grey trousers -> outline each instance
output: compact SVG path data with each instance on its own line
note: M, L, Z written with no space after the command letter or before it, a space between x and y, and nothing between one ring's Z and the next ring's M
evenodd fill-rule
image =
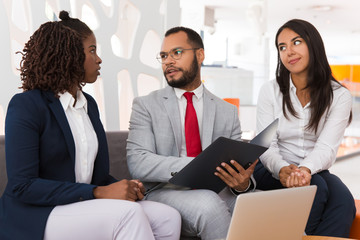
M172 185L154 191L149 194L146 199L149 200L164 203L178 210L180 213L182 220L181 236L196 236L201 237L202 240L206 240L225 239L230 223L232 214L236 199L236 197L227 187L218 194L209 190L189 190L181 188L178 188Z

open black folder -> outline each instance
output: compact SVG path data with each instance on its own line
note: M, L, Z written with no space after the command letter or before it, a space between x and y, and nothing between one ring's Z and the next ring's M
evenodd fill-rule
M220 178L214 175L216 168L223 162L230 164L230 160L235 160L246 169L267 150L271 142L275 135L278 123L278 118L253 139L249 142L245 142L229 139L224 137L220 137L211 144L179 172L168 181L173 184L192 188L193 189L209 189L219 193L226 185Z

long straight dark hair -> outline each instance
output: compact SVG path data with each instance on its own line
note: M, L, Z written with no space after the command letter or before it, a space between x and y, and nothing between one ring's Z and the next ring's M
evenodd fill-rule
M276 80L280 88L280 90L283 96L283 104L282 106L285 117L288 118L287 111L288 110L292 116L299 117L291 102L289 90L290 86L290 71L285 67L281 61L278 45L278 35L286 28L290 29L300 35L300 37L304 39L308 47L309 53L309 58L307 82L305 89L308 89L310 97L310 102L311 116L307 128L309 130L313 130L316 134L321 117L329 110L329 109L333 99L333 88L332 83L337 84L336 88L343 87L333 76L327 58L322 38L316 28L310 23L306 21L298 19L294 19L287 22L279 28L276 35L275 42L278 54L278 60L276 72ZM349 124L351 121L352 115L350 111Z

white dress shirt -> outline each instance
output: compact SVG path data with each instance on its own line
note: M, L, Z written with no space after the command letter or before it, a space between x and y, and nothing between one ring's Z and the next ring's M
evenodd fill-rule
M183 95L186 91L182 89L176 88L174 88L175 93L178 99L179 106L180 112L182 134L181 149L180 156L182 157L186 157L187 155L186 147L185 134L185 116L187 104L187 100L186 99ZM203 84L200 85L200 86L193 91L194 93L192 100L193 100L193 105L195 109L198 121L199 127L200 139L202 139L202 130L203 108Z
M352 97L350 93L346 88L338 86L336 83L332 83L333 91L333 100L327 112L325 112L320 121L316 134L311 130L305 129L309 122L311 111L309 103L303 108L296 94L296 88L290 78L290 98L295 111L298 113L298 118L293 116L287 111L288 119L284 116L282 108L282 95L275 79L264 84L260 90L257 108L257 133L262 130L275 119L279 117L279 123L276 137L273 141L270 147L260 158L265 167L272 173L275 178L279 178L279 172L281 168L290 164L307 167L311 170L311 174L317 173L323 170L329 169L335 161L338 148L342 140L345 129L348 124L349 116L352 106Z
M70 93L66 92L64 94L60 94L60 101L64 110L71 129L75 145L75 170L76 182L81 183L86 183L90 184L92 179L94 164L98 149L98 143L97 136L87 113L87 101L85 97L81 91L77 91L77 100L74 107L75 100Z

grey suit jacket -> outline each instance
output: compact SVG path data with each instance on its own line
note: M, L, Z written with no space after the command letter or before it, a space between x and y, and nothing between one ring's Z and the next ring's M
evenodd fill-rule
M178 100L172 87L167 86L163 89L155 91L146 96L134 98L131 116L127 146L127 159L130 172L133 178L140 179L148 187L150 183L161 182L166 182L172 177L170 173L179 171L190 162L194 158L186 157L180 157L182 132ZM204 86L203 101L203 116L201 141L203 150L220 136L237 140L241 140L241 131L237 108L212 94Z

